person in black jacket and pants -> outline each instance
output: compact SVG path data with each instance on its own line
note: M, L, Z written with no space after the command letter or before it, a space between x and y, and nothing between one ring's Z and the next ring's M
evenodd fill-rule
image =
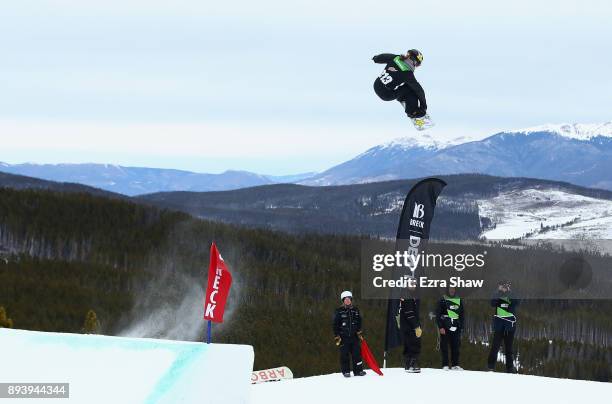
M421 64L423 60L423 56L420 51L413 49L402 55L390 54L386 53L377 55L372 58L374 62L380 64L385 64L385 68L374 83L374 90L379 97L385 101L398 100L402 105L409 118L421 118L427 113L427 105L424 90L415 77L414 72Z
M499 350L503 341L504 345L506 373L515 373L513 362L514 358L513 353L513 342L517 323L516 312L517 306L521 303L518 299L511 297L510 282L500 282L496 295L491 300L491 306L495 308L495 313L493 317L493 338L488 359L488 370L493 371L496 363Z
M449 287L446 294L439 301L436 313L436 320L440 336L440 349L442 357L442 368L449 371L449 344L451 354L450 369L455 370L463 370L459 365L461 332L462 332L464 321L464 302L461 301L460 297L456 296L456 289L453 287Z
M403 335L404 347L405 371L411 373L419 373L420 369L418 361L421 350L421 338L422 332L420 320L420 300L412 297L401 298L399 307L400 325L400 329ZM414 291L414 288L409 288L409 291Z
M350 360L352 356L353 372L355 376L363 376L367 374L363 369L363 363L361 355L361 351L360 342L363 338L362 333L362 319L358 308L352 305L353 298L351 291L345 291L341 293L342 306L336 309L334 314L333 327L336 345L340 347L340 361L342 374L346 377L350 377Z

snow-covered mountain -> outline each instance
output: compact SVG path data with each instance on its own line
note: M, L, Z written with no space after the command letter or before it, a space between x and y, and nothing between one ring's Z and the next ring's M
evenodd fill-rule
M418 137L402 137L372 148L350 160L334 167L320 174L315 175L300 182L305 185L319 185L317 186L373 182L415 177L420 175L409 175L417 172L425 167L414 165L407 170L406 163L407 159L414 162L430 159L439 151L461 142L462 138L454 141L440 141L425 134Z
M552 124L542 125L517 131L516 132L525 134L540 133L544 132L556 134L564 137L587 141L591 140L596 137L612 137L612 122L605 122L607 123L593 124Z
M313 175L312 173L290 176L266 176L244 171L234 171L230 170L220 174L205 174L179 170L136 167L128 167L105 164L22 164L12 165L0 162L0 171L8 173L60 182L78 183L130 196L149 193L167 191L209 191L228 190L284 182L294 182Z
M548 125L498 133L478 141L437 142L427 138L405 138L372 148L351 160L331 168L300 183L308 185L331 185L367 182L434 175L464 173L478 173L512 177L529 177L565 181L584 186L612 189L612 122L598 124L570 124Z

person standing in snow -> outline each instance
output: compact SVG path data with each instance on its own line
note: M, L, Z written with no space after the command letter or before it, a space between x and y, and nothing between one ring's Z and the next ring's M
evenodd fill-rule
M496 364L498 353L503 340L504 346L506 373L516 373L513 364L513 343L516 327L517 319L515 313L520 302L518 299L511 297L511 286L509 282L500 282L496 294L491 300L491 305L496 309L493 319L493 338L488 359L488 370L493 372Z
M400 320L400 329L403 334L405 367L406 372L411 373L420 373L420 369L418 361L421 350L421 339L422 331L420 321L420 300L413 297L400 298L399 314ZM408 287L409 293L413 293L415 289L414 287Z
M380 99L387 101L396 100L400 102L409 118L420 118L426 115L427 109L427 105L424 91L422 87L415 77L414 73L416 68L420 66L423 60L423 56L421 52L415 49L411 49L405 55L387 54L380 54L373 57L374 62L380 64L385 64L385 68L381 74L374 82L374 90Z
M449 371L449 344L451 354L450 369L455 370L462 370L459 364L461 334L464 322L464 305L460 297L456 296L456 287L448 287L446 293L439 301L436 313L436 322L439 330L440 338L440 349L442 357L442 368Z
M365 376L366 372L363 369L363 361L361 356L360 341L363 340L362 329L362 319L358 308L353 305L353 297L351 291L343 291L341 295L342 306L336 309L334 314L333 327L334 337L336 345L340 347L340 358L341 370L344 377L350 377L350 362L352 358L352 368L355 376Z

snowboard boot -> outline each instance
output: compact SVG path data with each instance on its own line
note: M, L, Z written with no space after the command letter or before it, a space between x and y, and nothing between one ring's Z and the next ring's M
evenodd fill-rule
M451 370L464 370L464 369L457 365L453 366L452 366Z
M442 370L448 371L449 370L449 366L446 365L442 367Z
M343 373L343 376L346 378L350 378L351 376L350 372L345 372L347 373Z
M405 370L407 373L420 373L420 369L418 366L416 359L412 358L409 360L408 360L406 365Z
M367 373L363 370L360 371L354 374L356 376L365 376L366 374Z

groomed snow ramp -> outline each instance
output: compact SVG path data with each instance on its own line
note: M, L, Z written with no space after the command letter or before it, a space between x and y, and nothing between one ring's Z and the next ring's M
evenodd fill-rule
M70 403L106 404L169 403L250 403L250 380L254 356L252 347L243 345L207 344L192 342L71 334L37 332L18 330L0 329L0 344L2 355L0 370L0 381L6 383L69 383ZM27 399L31 403L49 401L45 399Z

